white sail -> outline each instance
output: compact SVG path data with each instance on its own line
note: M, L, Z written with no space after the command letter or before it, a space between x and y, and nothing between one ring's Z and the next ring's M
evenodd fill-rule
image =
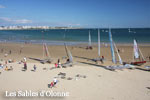
M137 43L135 39L134 40L134 56L135 58L139 58L139 53Z
M112 62L115 63L116 63L115 55L114 51L113 42L112 38L111 29L109 29L109 35L110 45L112 58Z
M100 58L100 33L98 28L98 55Z
M91 35L89 30L89 47L91 47Z
M123 64L122 60L117 48L115 43L113 42L115 48L119 59L120 64Z

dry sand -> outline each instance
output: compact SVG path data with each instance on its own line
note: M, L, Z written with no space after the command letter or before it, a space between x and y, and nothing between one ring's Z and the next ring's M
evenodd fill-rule
M132 69L127 69L114 71L106 70L105 66L112 64L111 59L110 48L102 46L101 53L107 61L103 64L97 64L87 59L96 58L97 56L97 48L95 45L93 50L85 50L85 46L80 45L78 46L69 46L70 51L71 51L73 56L76 63L73 67L63 68L59 68L50 70L50 68L54 67L54 63L56 63L58 58L60 59L62 64L66 60L61 58L66 56L64 46L48 46L49 51L51 56L54 60L51 64L41 64L37 61L32 60L28 58L28 57L37 58L43 58L42 45L34 44L24 44L4 43L0 43L0 50L3 48L4 49L3 53L0 51L0 59L4 59L0 63L4 64L6 60L13 59L16 61L13 63L8 63L7 66L13 66L13 71L5 71L4 69L0 69L1 74L0 75L0 100L5 100L9 99L12 100L21 99L36 100L51 99L58 100L56 99L79 100L150 100L150 89L146 88L150 86L150 72L138 69L130 70ZM69 97L61 98L49 98L51 97L43 98L26 98L28 97L23 98L13 97L11 98L5 97L5 90L10 91L26 90L39 91L44 90L51 91L49 90L58 91L70 92ZM133 49L131 45L118 45L118 49L125 51L120 53L121 56L124 61L131 62L133 58ZM66 78L71 77L72 80L57 78L59 81L55 88L48 88L48 84L53 81L54 77L57 77L59 72L66 73ZM143 53L144 57L150 56L150 45L141 45L140 48ZM22 58L27 57L27 64L29 70L25 71L22 71L23 64L18 64L17 62L24 59ZM79 78L77 79L74 77L78 74L82 75L87 77L85 78ZM37 67L36 72L31 71L35 63ZM143 68L146 64L150 66L150 62L148 62L139 68ZM22 47L22 53L20 54L19 52ZM9 56L4 57L7 52ZM9 54L10 49L12 53ZM44 67L47 70L43 70Z

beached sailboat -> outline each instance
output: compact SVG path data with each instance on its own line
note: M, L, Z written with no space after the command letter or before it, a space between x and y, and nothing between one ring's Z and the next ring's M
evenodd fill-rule
M47 63L51 63L53 61L51 57L50 56L46 43L43 43L43 59L33 58L29 57L29 59L30 59L38 61L43 64Z
M65 63L60 66L65 67L70 67L74 65L73 58L73 57L69 49L68 49L66 44L64 44L66 53L68 58L66 62L67 63Z
M100 30L98 28L98 58L93 59L91 60L95 62L102 61L105 59L100 57L101 56L100 53L101 46L100 45Z
M115 43L114 42L112 38L111 29L109 29L109 34L110 44L111 52L112 60L113 64L116 64L111 66L106 66L107 69L112 70L120 69L121 71L121 69L130 68L136 68L132 65L128 64L123 65L123 62L117 48ZM118 54L119 61L119 65L117 65L116 56L115 57L115 52L114 52L116 49L117 56ZM114 49L115 47L115 50Z
M52 62L52 60L49 53L46 43L43 43L43 58L46 58L40 62L43 63L47 63L45 62L50 63Z
M133 58L133 62L130 63L133 65L139 65L139 66L145 63L146 63L146 62L142 53L140 49L140 47L139 49L136 41L134 38L133 52L134 53ZM138 60L138 61L137 62L137 60Z
M92 49L91 38L90 29L89 32L89 41L88 45L86 49Z

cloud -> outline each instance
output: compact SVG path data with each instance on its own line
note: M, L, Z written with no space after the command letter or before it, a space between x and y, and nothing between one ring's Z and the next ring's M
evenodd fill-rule
M5 6L1 5L0 4L0 8L5 8Z
M31 20L23 19L12 19L5 17L0 17L0 21L1 20L5 22L8 22L12 24L23 24L32 23L32 21Z

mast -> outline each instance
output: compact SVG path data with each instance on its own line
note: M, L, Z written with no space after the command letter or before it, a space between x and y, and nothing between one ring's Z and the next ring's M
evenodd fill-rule
M50 55L49 56L49 52L46 44L45 42L43 45L43 47L45 54L45 55L48 59Z
M123 64L122 60L117 48L115 43L113 42L115 48L119 59L120 64Z
M91 47L91 38L90 29L89 32L89 47Z
M139 53L141 54L143 62L144 61L145 61L144 57L139 47Z
M100 33L98 28L98 55L100 58Z
M112 38L111 29L109 29L109 33L110 45L112 58L112 62L116 64L115 54L114 51L113 42Z
M73 62L73 58L71 53L67 47L65 43L65 49L70 62Z

